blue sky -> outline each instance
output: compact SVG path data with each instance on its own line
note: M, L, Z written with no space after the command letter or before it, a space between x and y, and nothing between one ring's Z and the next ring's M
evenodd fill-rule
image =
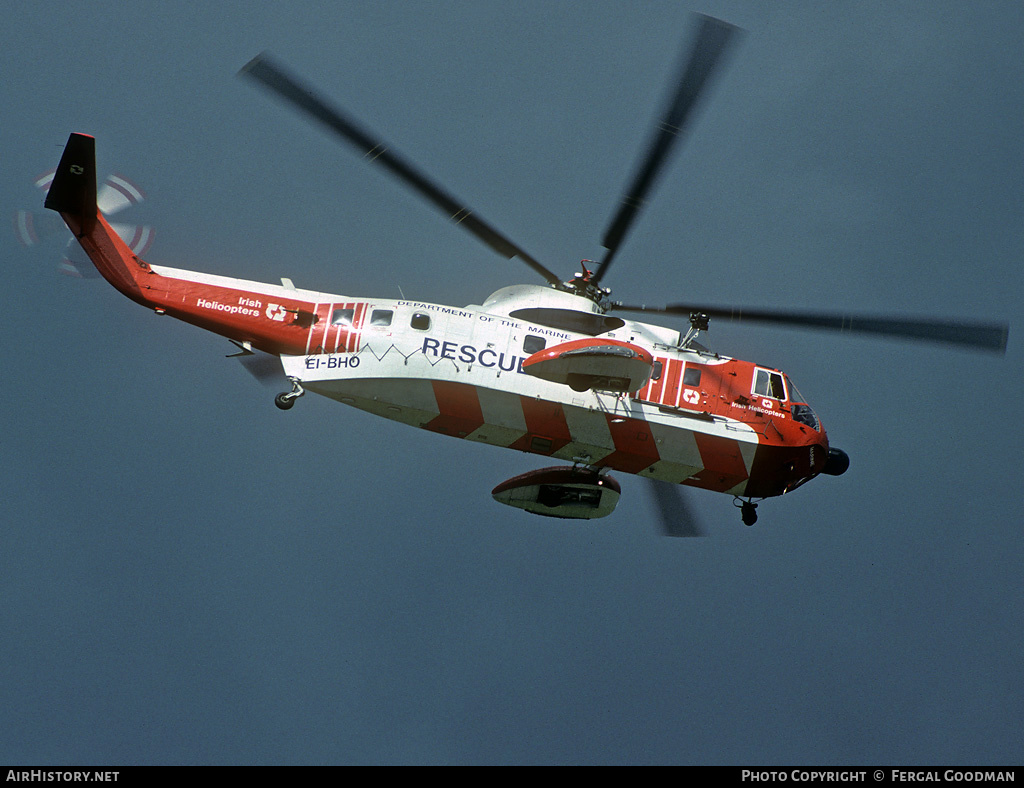
M569 275L580 258L600 258L600 240L652 125L696 10L718 16L747 30L605 283L625 302L690 301L992 319L1011 323L1006 356L713 323L706 342L721 353L782 367L816 408L834 444L851 454L851 471L762 504L758 525L746 529L726 495L691 495L711 538L670 541L657 536L655 506L638 480L620 476L624 495L614 516L585 526L529 516L491 501L494 484L539 465L534 458L412 430L310 395L287 414L232 360L227 341L146 312L104 284L58 276L61 237L26 250L8 233L2 321L8 398L0 454L5 509L0 580L0 763L42 763L1021 763L1024 720L1021 474L1021 254L1024 249L1023 8L1018 2L628 2L10 3L0 35L4 210L43 210L32 179L55 165L70 131L96 135L100 171L124 173L148 192L130 218L156 227L150 262L351 295L471 304L506 284L537 281L526 267L503 260L322 133L234 74L265 49L363 121L551 269Z

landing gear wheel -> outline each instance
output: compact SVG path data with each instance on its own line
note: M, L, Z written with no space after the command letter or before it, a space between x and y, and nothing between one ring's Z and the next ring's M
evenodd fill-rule
M294 404L297 398L303 396L305 392L298 378L290 376L288 378L292 385L292 391L283 393L276 396L274 401L276 406L280 409L285 410L290 409Z

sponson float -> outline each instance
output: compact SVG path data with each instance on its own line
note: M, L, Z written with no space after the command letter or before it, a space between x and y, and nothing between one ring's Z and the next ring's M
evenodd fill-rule
M526 373L542 379L567 385L575 391L581 392L589 389L628 393L635 392L649 381L654 370L654 359L650 352L639 346L618 340L589 338L569 341L535 353L525 360L522 367Z
M592 519L608 515L614 510L621 493L620 485L610 476L589 468L557 466L533 471L512 478L500 484L492 490L492 497L497 501L536 514L567 519Z

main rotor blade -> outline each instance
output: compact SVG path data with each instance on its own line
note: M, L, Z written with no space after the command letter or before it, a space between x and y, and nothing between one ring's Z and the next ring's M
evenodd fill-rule
M253 79L308 115L363 152L366 158L384 167L442 211L451 219L507 259L518 257L550 283L560 285L561 279L507 238L477 216L467 207L439 187L396 154L390 151L387 145L359 126L355 121L327 103L269 59L266 54L260 54L241 69L239 74Z
M726 51L731 38L739 29L723 21L702 15L689 56L685 63L676 92L650 142L645 156L632 184L626 193L618 211L607 230L602 243L608 251L594 278L595 284L604 276L660 172L667 157L685 128L686 122L708 83L716 66Z
M659 511L661 528L663 535L673 537L700 537L705 536L687 496L681 486L664 482L648 479L651 491L655 499Z
M677 304L661 307L615 304L614 308L621 311L648 312L688 316L694 313L735 321L758 322L784 326L867 334L905 339L922 340L977 348L1005 354L1009 328L1007 324L970 321L953 321L823 313L719 307L695 306Z

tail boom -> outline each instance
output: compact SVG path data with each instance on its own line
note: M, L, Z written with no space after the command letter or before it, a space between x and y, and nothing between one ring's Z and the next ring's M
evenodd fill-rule
M331 302L345 298L248 281L150 265L136 255L110 226L98 208L96 194L95 139L89 135L71 134L45 201L45 207L58 212L103 277L128 298L161 314L166 314L272 354L298 354L310 352L314 325L329 319Z

